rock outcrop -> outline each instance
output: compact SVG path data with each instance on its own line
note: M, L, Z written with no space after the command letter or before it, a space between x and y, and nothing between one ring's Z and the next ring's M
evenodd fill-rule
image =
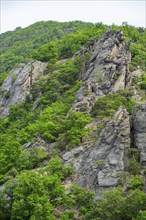
M146 167L146 103L137 103L133 111L132 118L132 127L133 145L134 145L133 147L137 148L140 152L140 161L142 166Z
M81 146L75 148L67 152L59 152L65 165L72 165L74 168L74 172L71 178L79 185L95 191L97 196L99 195L101 189L104 189L108 187L115 187L119 185L121 175L128 170L128 150L131 146L137 148L140 152L140 161L142 166L146 168L146 103L139 103L133 111L131 119L127 111L121 106L109 122L100 120L94 118L92 122L86 126L94 127L92 134L89 138L89 140L83 137ZM106 32L96 44L94 51L91 56L89 63L89 67L86 72L81 72L80 77L83 82L80 88L76 94L75 100L70 111L81 111L91 113L97 99L119 89L125 89L129 88L133 76L140 76L141 70L136 71L132 73L129 72L129 64L131 60L131 56L128 43L125 43L123 34L120 30L115 32L110 30ZM46 64L38 61L25 64L11 71L1 87L0 104L2 108L2 115L7 115L9 111L9 106L24 100L29 93L32 85L40 76L45 74ZM51 154L59 146L59 142L48 144L40 138L38 138L33 142L28 143L22 146L22 149L30 151L35 148L40 148ZM135 98L137 96L136 89L131 87L134 91ZM43 165L47 165L47 160L43 161ZM98 127L103 128L99 133ZM35 102L33 107L37 106L37 102Z
M129 48L129 44L124 42L124 37L122 31L117 31L115 32L110 30L105 33L97 43L94 51L89 62L90 62L88 70L82 76L83 83L76 95L75 101L72 107L72 110L83 111L90 112L96 100L100 97L110 92L115 90L127 88L129 84L131 77L129 70L129 64L131 60L131 56Z
M32 61L25 65L26 64L23 64L17 68L13 69L3 83L0 89L1 90L0 99L0 106L2 109L1 115L7 115L9 111L9 107L11 104L15 104L19 102L24 101L27 95L29 94L31 87L36 80L42 75L45 73L46 65L47 64L37 61Z
M85 149L84 145L74 149L69 152L65 153L62 157L66 165L73 165L75 168L75 174L74 178L79 185L93 190L98 193L98 189L102 187L111 187L117 186L120 182L120 175L127 169L128 163L128 150L130 146L130 119L128 114L125 109L121 108L116 112L113 118L105 127L101 132L97 141L93 143L92 147Z
M112 120L104 125L104 129L98 135L98 131L93 133L98 140L94 140L89 142L88 147L83 141L82 146L65 153L62 157L66 165L73 165L75 169L74 181L81 186L86 187L94 191L98 194L101 188L114 187L120 184L120 177L128 168L128 150L131 144L130 128L130 117L126 110L121 107L115 114ZM85 111L89 113L91 112L97 99L111 92L114 92L119 89L124 89L129 87L131 80L131 74L129 71L129 64L131 60L131 56L129 48L129 44L124 42L124 37L122 31L108 31L98 41L89 62L89 67L86 72L87 73L82 74L82 78L83 82L79 90L76 95L71 111Z

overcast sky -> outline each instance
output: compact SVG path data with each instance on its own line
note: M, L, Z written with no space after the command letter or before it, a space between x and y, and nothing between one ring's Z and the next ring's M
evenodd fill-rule
M128 24L133 25L139 27L146 27L145 21L146 17L146 0L103 0L99 1L99 0L94 1L88 0L85 1L81 0L67 1L58 0L60 1L40 0L36 1L36 0L1 0L1 33L10 30L14 30L17 26L25 27L38 21L45 21L49 20L60 21L69 21L78 20L90 22L94 23L101 22L108 24L116 24L121 25L122 22L128 22Z

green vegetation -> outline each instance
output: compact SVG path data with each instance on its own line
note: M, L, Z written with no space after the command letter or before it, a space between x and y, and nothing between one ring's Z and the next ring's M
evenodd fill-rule
M93 110L93 116L95 116L101 119L108 118L106 119L111 118L118 109L121 106L125 107L128 111L130 114L133 109L133 107L136 101L135 99L131 99L132 94L133 93L128 90L119 90L115 93L111 93L105 96L98 99L95 104Z
M133 26L128 24L129 23L124 22L121 26L117 28L117 26L116 25L112 25L112 29L115 30L119 29L123 31L125 38L126 41L131 41L130 45L130 49L132 56L132 61L130 65L130 71L137 69L137 66L140 66L144 71L146 67L146 60L145 56L146 52L146 48L142 45L145 45L146 43L146 31L145 29L140 27L138 28L137 28Z
M9 218L11 215L11 219L56 219L53 213L54 209L62 205L64 208L69 208L73 201L68 197L70 196L65 193L65 189L61 183L62 180L71 173L71 167L64 167L62 162L58 158L51 160L47 167L41 169L41 168L37 171L24 171L16 176L16 181L12 180L7 182L5 192L10 199L10 201L3 199L2 194L0 198L1 202L0 209L1 207L0 215L1 219L5 217L5 218Z
M79 21L69 22L65 22L47 21L45 22L41 21L29 26L25 28L17 28L13 31L9 31L4 33L0 35L0 39L1 57L0 62L1 66L0 73L3 73L3 77L7 75L8 71L17 66L18 64L26 62L33 59L37 59L43 61L50 62L52 65L58 58L60 59L72 57L83 45L86 46L90 37L94 37L96 42L102 34L108 29L108 26L101 23L92 24ZM114 30L121 29L124 33L126 41L132 41L131 46L132 59L131 66L131 70L136 69L139 65L144 71L146 66L145 59L145 46L146 32L144 28L137 28L126 23L120 26L113 25L109 27ZM1 83L1 77L0 80Z
M0 195L0 219L43 219L41 220L50 219L75 219L82 219L115 220L122 219L127 220L140 219L144 220L146 216L145 214L146 200L146 194L141 191L144 183L142 179L137 176L132 177L128 187L128 191L124 191L123 189L119 188L112 190L103 193L102 197L96 201L94 199L94 193L75 185L71 186L67 191L66 187L62 183L63 180L72 173L72 168L64 166L59 158L53 158L45 168L40 168L39 170L29 171L23 171L15 176L15 179L10 179L5 186L4 190Z
M143 72L140 77L137 76L133 77L132 82L133 85L137 87L135 88L142 90L146 90L146 73Z
M133 189L133 190L137 189L142 190L142 189L144 185L144 181L137 175L133 176L131 176L131 178L130 182L128 186L128 189Z
M90 37L94 35L96 39L104 33L107 27L106 25L101 25L100 29L97 29L96 25L79 21L69 22L64 22L48 21L44 22L38 22L26 28L18 28L14 31L9 31L0 35L1 60L0 61L1 66L0 73L6 72L17 66L20 62L21 63L27 62L32 59L36 59L48 62L51 58L51 63L55 62L59 55L59 59L70 57L81 48L82 45L86 45Z
M104 193L102 199L98 200L94 209L88 216L86 219L111 220L122 220L120 219L127 220L132 220L135 218L139 217L142 213L144 218L145 216L146 196L146 194L139 190L140 189L131 190L127 193L125 193L122 189L118 188L120 189L115 189L109 192Z
M4 72L0 74L0 86L1 86L5 78L7 77L8 73Z
M130 147L129 154L129 170L132 176L128 186L125 191L120 188L104 193L100 199L95 202L94 193L75 185L68 185L68 177L73 173L73 168L65 166L59 157L60 153L82 144L84 137L88 137L92 129L87 124L96 119L109 120L121 105L131 114L133 107L135 103L135 99L131 99L133 94L127 90L120 90L115 93L109 94L97 100L91 115L86 112L69 111L71 107L77 92L81 84L80 75L89 64L90 52L81 57L76 57L72 60L73 55L84 46L86 47L90 37L94 37L96 41L109 27L101 23L94 24L77 21L73 22L65 22L61 23L53 21L46 22L38 22L28 27L23 29L19 27L14 31L10 31L0 35L1 53L0 85L1 85L11 69L21 63L25 63L33 59L48 63L46 75L41 77L32 87L31 91L24 102L11 106L9 116L0 118L0 185L4 184L0 193L0 219L5 220L15 220L19 219L32 220L56 220L54 219L69 220L79 219L88 220L146 220L146 194L142 193L143 181L138 175L140 170L139 159L139 154L136 149ZM110 28L114 30L121 29L126 37L126 41L132 40L131 47L132 57L131 70L135 70L138 65L145 71L145 48L143 47L146 38L144 29L131 26L126 23L119 27L113 24ZM36 148L28 149L24 150L23 145L30 143L35 143L38 138L43 139L48 147L48 150ZM133 78L133 84L139 90L146 91L146 74L142 74L141 79ZM95 82L100 82L103 77L100 72L95 75ZM96 162L101 169L104 165L104 160L97 160ZM8 98L10 93L1 89L0 93ZM99 133L104 128L102 124L97 127ZM13 81L16 81L16 74L13 74ZM57 143L53 149L50 146ZM46 167L42 162L47 161ZM115 73L115 80L119 74Z
M141 81L139 85L141 90L146 90L146 73L143 73L141 77L142 80Z
M76 60L73 61L69 60L64 64L60 64L56 67L57 69L49 75L41 78L32 88L30 96L27 97L25 102L19 103L17 105L11 106L9 117L0 117L1 123L0 130L1 134L0 138L2 147L0 149L0 160L1 164L0 173L0 179L1 183L6 182L10 170L14 168L19 172L22 170L29 170L41 165L42 160L49 157L47 152L37 149L31 151L27 150L22 150L21 145L34 140L38 137L43 138L48 143L59 141L60 145L57 150L66 149L67 145L72 146L80 144L84 136L88 135L90 128L86 129L85 126L91 119L91 117L85 113L77 112L72 112L67 116L68 111L71 107L76 92L80 86L80 81L77 80L77 76L80 71L81 66L79 64ZM33 108L34 103L38 98L40 91L41 93L41 97L38 101L37 108Z

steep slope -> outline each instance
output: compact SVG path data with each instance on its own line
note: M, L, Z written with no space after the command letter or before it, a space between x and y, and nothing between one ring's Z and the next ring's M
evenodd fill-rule
M84 143L83 141L83 146L72 150L71 152L68 152L63 155L64 162L68 165L74 165L75 169L75 179L77 183L81 186L89 188L94 191L98 193L100 187L106 187L117 186L120 182L120 176L127 168L128 152L128 148L130 148L130 123L129 116L125 110L121 108L118 111L110 122L106 124L105 128L101 132L97 141L92 143L90 146L85 147ZM93 134L97 137L97 132Z
M145 167L146 169L146 103L138 103L135 107L133 111L132 118L132 127L133 143L134 147L138 149L140 153L140 162L144 169Z
M0 102L0 106L2 109L2 115L7 115L9 111L9 106L12 105L16 104L16 103L24 101L27 95L29 95L32 85L34 84L36 80L40 78L40 76L44 75L45 73L46 68L46 64L38 61L32 61L25 65L26 64L22 64L20 67L13 69L3 83L1 87Z
M140 68L133 72L128 71L131 60L130 45L126 42L122 31L109 30L98 40L93 51L87 48L78 52L70 59L56 61L46 70L46 63L38 61L32 61L12 70L2 85L1 102L3 106L2 115L8 115L0 118L1 122L0 131L1 151L0 184L0 218L5 219L87 219L114 220L121 219L128 220L139 219L145 214L146 196L144 192L146 185L145 169L146 165L146 105L144 96L146 81L145 75ZM114 189L111 194L106 193L102 201L101 192Z
M94 24L80 21L65 22L49 21L42 21L33 24L25 28L18 27L13 31L9 31L0 35L1 60L0 61L1 65L0 72L1 73L9 71L13 68L20 63L28 62L28 61L32 59L33 52L43 45L47 45L50 41L60 39L67 35L75 33L79 31L85 30L89 28L89 29L94 27Z
M95 49L90 59L90 67L82 77L83 83L80 89L77 94L73 105L72 110L86 111L90 112L92 109L96 100L100 97L110 92L115 91L119 89L123 89L127 88L130 80L129 64L131 60L131 56L128 43L125 43L123 33L120 31L107 31L103 36L97 43L95 46Z
M95 129L94 134L97 138L99 132L96 126L100 125L104 125L105 127L99 135L98 141L92 140L90 144L83 141L83 146L66 153L62 156L67 165L68 164L73 164L75 168L75 178L77 183L81 186L87 187L95 191L98 191L99 187L106 187L117 186L120 182L120 175L127 170L128 164L128 148L130 148L131 141L130 136L130 119L129 115L125 109L121 108L116 113L112 120L108 124L103 123L96 119L94 127ZM130 78L129 65L131 57L129 46L124 41L124 37L122 31L108 31L100 38L95 47L93 54L90 59L89 69L82 76L83 82L79 90L76 95L71 111L81 111L92 112L95 102L100 98L111 92L114 92L119 89L125 89L129 86Z

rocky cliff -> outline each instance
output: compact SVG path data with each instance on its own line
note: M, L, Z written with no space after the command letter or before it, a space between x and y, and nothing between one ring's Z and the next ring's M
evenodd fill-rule
M37 61L32 61L25 65L25 64L20 65L18 68L13 69L3 83L0 89L1 89L0 100L0 106L2 109L1 115L7 115L9 110L9 106L12 104L16 104L17 103L25 100L26 96L30 93L31 87L36 80L42 75L45 73L46 65L47 64Z
M120 175L123 171L127 169L128 151L129 146L130 148L130 123L129 116L125 109L120 108L116 113L111 121L107 123L105 127L100 133L98 140L94 142L88 147L82 146L64 154L63 158L66 164L72 164L75 168L75 178L78 184L85 187L89 188L97 192L99 189L99 187L106 187L117 186L120 182Z
M106 121L95 118L92 121L88 126L92 127L92 131L91 136L87 138L83 138L81 145L66 152L61 152L60 155L66 166L71 164L74 168L74 172L71 178L79 185L95 191L97 196L99 195L101 189L104 189L108 187L115 187L121 184L121 176L126 173L128 173L128 153L130 148L132 147L138 150L140 154L140 163L144 169L146 166L146 103L138 103L130 116L125 108L121 106L110 120ZM96 44L89 61L89 65L86 71L82 71L80 75L82 82L80 89L77 92L70 111L79 111L91 114L96 101L100 98L110 93L114 93L120 89L131 89L130 86L132 77L137 73L139 77L141 72L130 73L129 68L129 64L131 60L130 45L124 41L124 37L122 31L113 31L109 30L102 36ZM40 76L45 74L46 64L38 61L35 61L19 67L11 71L9 75L4 82L1 87L0 104L2 108L2 115L7 115L11 104L14 104L25 100L26 96L30 93L31 87L33 84ZM55 145L49 145L42 140L35 143L28 143L23 146L23 150L30 150L33 148L41 148L50 151L60 143L55 143ZM43 164L47 164L46 160Z
M80 89L77 94L73 105L72 110L82 111L86 111L90 112L92 109L96 100L100 97L105 95L110 92L120 89L124 89L128 87L130 81L131 75L129 71L129 64L131 60L131 56L130 52L129 43L125 43L123 33L120 31L112 32L114 31L108 30L95 45L95 49L90 59L89 64L89 68L82 76L83 83Z
M140 152L140 161L141 165L146 166L146 108L144 103L140 103L133 111L132 116L129 115L125 108L120 107L112 119L112 120L105 124L99 120L94 121L90 124L94 125L94 137L99 137L97 140L91 138L87 141L83 141L81 146L70 151L64 154L62 157L66 165L73 165L75 169L74 180L80 185L88 188L96 192L98 196L101 189L118 186L121 182L121 176L126 174L128 170L128 153L130 148L132 147L136 149ZM95 49L89 61L89 67L82 77L83 82L79 90L76 95L71 111L85 111L89 113L91 112L97 99L110 93L114 93L119 89L133 89L130 86L133 74L135 73L130 73L129 68L129 64L131 60L130 48L129 43L125 43L123 33L119 31L115 32L107 31L96 44ZM99 134L98 125L103 125L104 128Z
M132 118L132 130L133 144L135 148L139 150L140 154L140 162L142 166L146 168L146 103L137 103L133 111Z

